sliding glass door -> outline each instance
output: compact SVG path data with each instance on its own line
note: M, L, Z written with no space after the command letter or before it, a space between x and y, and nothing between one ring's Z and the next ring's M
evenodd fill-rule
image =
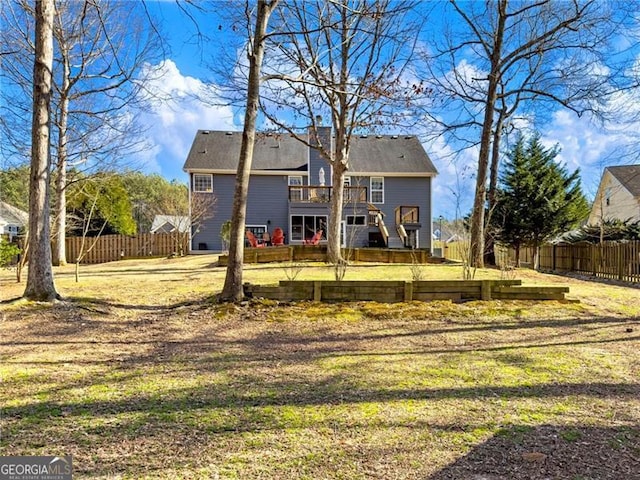
M297 241L310 240L318 230L322 230L322 240L326 240L327 224L327 215L291 215L291 228L290 241L294 242Z

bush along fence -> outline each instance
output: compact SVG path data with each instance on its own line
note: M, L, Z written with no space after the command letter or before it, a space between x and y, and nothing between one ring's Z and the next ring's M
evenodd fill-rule
M627 242L604 242L600 244L581 243L573 244L549 244L541 246L539 257L539 268L544 271L563 272L574 272L595 277L630 282L640 283L640 241L631 241ZM520 265L531 266L533 262L534 249L530 247L520 248ZM513 266L515 262L515 252L509 248L508 261Z
M329 302L354 301L374 301L388 303L416 301L449 300L456 302L475 300L565 300L565 294L569 291L569 287L521 286L521 280L447 280L440 281L282 281L276 286L253 285L247 282L244 286L245 294L249 297L286 301L300 301L309 300Z
M327 258L327 245L289 245L280 247L244 248L244 263L292 262L297 261L312 261L325 262ZM441 263L443 259L431 256L427 250L401 250L374 248L343 250L343 257L356 262L399 263L418 263L422 264L431 263ZM219 258L219 265L226 266L228 262L228 256L222 254Z
M188 239L183 235L176 235L169 233L153 233L130 236L124 235L104 235L97 238L86 237L84 249L88 251L81 260L81 264L94 264L115 261L130 258L138 258L156 256L180 255L188 253ZM66 242L67 260L74 263L81 253L82 237L67 237Z

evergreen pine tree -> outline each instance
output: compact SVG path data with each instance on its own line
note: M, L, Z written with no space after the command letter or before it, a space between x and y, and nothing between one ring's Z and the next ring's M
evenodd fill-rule
M516 261L519 261L519 251L522 246L533 246L536 250L533 266L537 268L538 251L541 244L550 239L577 226L589 213L588 204L582 192L578 170L571 173L554 161L559 152L556 148L546 149L542 146L539 135L535 135L527 142L521 137L507 157L501 177L501 184L498 194L498 201L494 218L498 241L516 249Z

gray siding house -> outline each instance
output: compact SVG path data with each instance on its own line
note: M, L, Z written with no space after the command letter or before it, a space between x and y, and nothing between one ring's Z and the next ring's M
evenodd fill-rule
M397 135L363 135L352 139L347 176L345 180L345 201L343 211L341 244L353 247L421 248L431 250L432 180L438 172L417 137ZM322 243L326 242L332 187L331 165L320 156L318 150L306 145L289 134L263 133L256 136L247 202L246 226L260 239L265 231L272 234L275 227L283 228L286 244L301 244L312 237L319 230L323 231ZM216 198L213 215L192 231L191 250L219 251L223 248L220 233L222 224L231 218L236 173L242 136L241 132L198 130L183 168L189 174L190 194L213 194ZM318 134L325 144L332 139L331 127L320 127Z

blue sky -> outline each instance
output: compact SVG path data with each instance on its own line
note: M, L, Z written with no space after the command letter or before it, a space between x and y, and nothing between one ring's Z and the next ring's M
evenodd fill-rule
M194 36L195 26L178 8L174 1L147 2L150 13L162 17L162 26L170 51L161 66L164 76L148 87L155 91L172 94L175 98L170 103L155 103L152 112L144 116L150 126L149 139L152 147L139 158L143 171L160 173L170 179L187 180L182 167L197 129L240 130L242 116L230 107L205 105L195 100L193 94L199 92L212 76L206 65L216 54L217 48L228 39L225 29L216 31L220 22L214 18L199 18L201 28L214 39L203 50ZM623 129L621 125L609 125L609 132L583 117L579 118L568 110L547 111L550 120L539 129L544 143L549 146L558 145L562 151L557 159L571 171L579 167L582 174L583 190L590 199L594 196L602 170L607 165L638 163L635 156L622 156L634 139L634 133ZM455 163L450 160L453 147L438 139L424 145L440 173L433 182L434 218L443 215L447 218L455 218L457 211L465 215L471 207L475 185L474 174L478 150L471 149L459 156ZM622 103L636 100L623 95L617 101Z

